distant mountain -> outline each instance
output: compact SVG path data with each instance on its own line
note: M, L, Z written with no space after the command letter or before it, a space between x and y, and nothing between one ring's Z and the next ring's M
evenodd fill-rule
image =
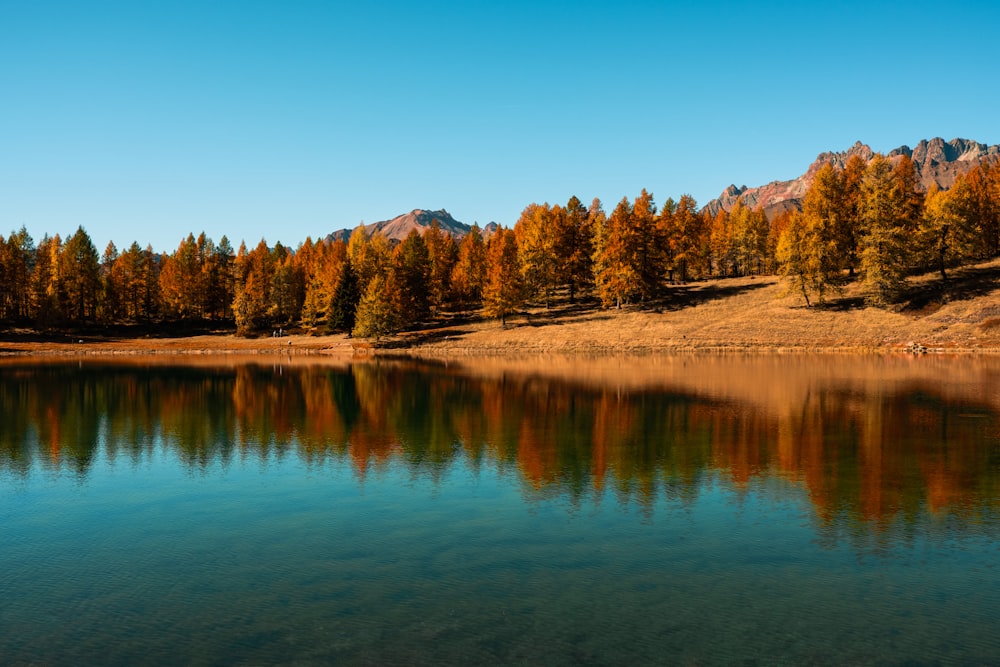
M471 226L456 220L446 210L428 211L417 208L408 213L400 215L390 220L381 221L364 225L366 233L370 235L378 231L391 240L403 241L414 228L421 234L425 233L435 220L441 230L459 240L471 231ZM347 241L354 229L343 229L332 233L326 237L328 241L342 240ZM500 226L492 222L481 228L484 238L489 237Z
M716 199L709 202L703 209L714 215L720 210L731 210L738 199L751 209L762 207L769 219L787 209L801 209L802 200L817 171L828 162L841 169L852 155L858 155L869 162L876 154L870 147L858 141L846 151L821 153L802 176L786 181L774 181L765 185L753 188L730 186ZM940 138L921 140L913 150L904 145L885 154L891 159L906 155L913 160L921 184L927 189L934 183L944 189L951 187L957 175L963 173L982 161L1000 156L1000 145L989 146L964 139L957 138L947 142Z

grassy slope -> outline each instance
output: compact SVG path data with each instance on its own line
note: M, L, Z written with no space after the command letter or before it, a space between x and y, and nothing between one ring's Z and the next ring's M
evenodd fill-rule
M592 304L575 307L562 303L550 309L534 308L508 320L506 329L495 322L478 322L403 335L397 346L432 354L534 351L582 352L634 352L707 349L896 349L915 342L934 349L1000 351L1000 260L955 272L944 289L935 274L912 278L909 299L891 309L864 307L859 284L852 284L822 307L806 308L800 295L786 294L786 286L775 277L716 280L671 287L665 300L647 307L634 306L620 311L598 309Z

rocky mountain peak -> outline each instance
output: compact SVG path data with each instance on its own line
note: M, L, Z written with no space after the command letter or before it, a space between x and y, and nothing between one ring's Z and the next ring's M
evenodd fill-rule
M786 181L777 181L754 188L736 188L732 185L726 188L717 199L711 201L703 208L713 216L721 210L730 210L738 200L747 206L754 209L762 207L767 215L771 217L781 211L793 208L801 209L801 201L818 170L825 164L829 163L842 170L850 158L856 154L867 162L874 158L875 150L858 140L854 145L844 151L821 153L802 176ZM956 138L946 142L940 136L929 140L922 140L912 149L905 145L886 153L887 158L894 159L906 156L912 159L922 186L928 189L933 183L943 189L951 188L957 175L970 169L984 160L1000 156L1000 145L989 146L966 139Z

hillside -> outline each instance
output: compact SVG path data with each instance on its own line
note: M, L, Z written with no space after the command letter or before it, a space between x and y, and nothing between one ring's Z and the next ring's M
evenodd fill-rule
M801 207L801 201L815 174L824 164L829 163L838 168L843 168L852 155L858 155L869 162L875 154L871 147L859 141L845 151L821 153L802 175L788 181L774 181L765 185L751 188L731 185L717 198L707 203L704 209L714 216L719 210L730 210L738 200L751 209L762 207L769 218L785 210ZM913 161L920 181L925 189L935 184L944 189L951 187L957 175L984 161L1000 157L1000 145L990 146L959 138L946 142L940 138L922 140L912 149L904 145L885 154L891 159L905 155Z

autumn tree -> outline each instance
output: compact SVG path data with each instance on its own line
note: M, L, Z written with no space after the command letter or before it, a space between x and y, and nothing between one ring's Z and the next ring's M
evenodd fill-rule
M969 257L974 253L978 239L975 228L969 219L957 213L954 194L957 190L945 191L933 184L926 196L918 231L919 251L925 265L934 267L940 274L942 281L947 280L947 268Z
M808 308L811 304L810 297L813 293L818 293L821 301L825 284L818 276L818 265L810 244L808 228L804 214L797 211L789 214L785 228L777 243L776 256L779 267L779 274L789 281L789 291L798 291L802 296Z
M845 174L833 167L830 163L826 163L817 172L805 195L803 203L802 232L803 254L808 257L812 285L822 303L825 292L838 286L841 270L851 264L850 249L843 232L850 226L846 218L850 211L845 192Z
M121 266L118 261L119 253L113 241L108 243L102 256L100 268L101 287L100 310L101 319L108 321L116 321L122 318L124 305L123 292L123 278L121 274Z
M206 300L207 288L203 267L204 259L204 246L199 244L194 235L189 233L172 254L163 258L159 278L162 303L167 316L182 319L202 318L204 314L204 304Z
M596 289L604 307L614 306L618 308L639 294L640 279L636 260L638 244L636 229L632 223L632 206L627 198L623 198L596 235L594 265Z
M272 256L265 240L262 239L253 251L247 252L245 244L241 245L234 262L234 270L236 275L233 311L238 333L246 336L269 323L268 312L271 302L270 292L274 270Z
M271 267L269 295L267 306L267 314L272 323L284 325L288 324L299 319L304 299L304 281L299 269L296 265L291 251L278 241L272 250L269 265Z
M348 243L348 256L357 275L360 289L364 292L369 281L376 275L387 276L389 269L392 249L388 239L380 232L375 232L369 237L362 223L355 229L350 236Z
M993 162L979 165L958 177L949 193L951 211L962 220L962 225L974 230L978 240L973 251L980 258L993 257L1000 253L1000 164Z
M62 318L60 291L59 268L59 258L62 248L62 240L58 234L54 237L44 235L37 248L35 256L35 264L30 283L30 295L32 315L39 327L46 328L55 324Z
M735 249L730 221L730 213L721 207L711 219L709 237L709 246L715 274L721 276L731 276L736 275L737 269Z
M705 262L708 255L706 249L709 245L709 226L705 217L698 213L696 199L686 194L681 196L670 216L664 219L662 226L667 227L666 241L670 246L671 264L666 268L679 280L686 281L693 277L702 275L706 270Z
M631 209L630 222L634 230L632 236L634 240L633 259L634 271L638 278L639 297L646 301L658 296L663 277L663 255L657 227L657 208L652 195L644 188L635 199Z
M841 179L842 189L842 202L844 213L839 219L841 226L836 232L838 254L843 260L849 276L853 277L859 264L859 240L861 232L862 219L861 204L861 184L867 169L867 161L859 155L854 154L847 161L843 170Z
M452 275L456 264L458 260L459 248L453 236L441 230L438 222L435 218L423 236L423 241L427 249L429 268L426 289L429 305L432 312L438 312L452 298Z
M548 308L552 293L556 285L557 261L552 208L547 204L540 205L532 203L524 209L514 228L525 295L531 297L541 297Z
M452 271L451 282L455 297L461 306L468 307L481 301L486 272L486 246L481 231L477 225L473 225L472 229L462 240L459 246L457 261Z
M518 257L518 251L515 233L511 230L501 228L491 238L487 246L486 277L483 292L483 310L486 317L501 319L501 325L505 325L507 317L516 312L523 302L523 293L522 274Z
M570 302L574 303L579 292L593 284L593 255L594 251L593 234L587 209L575 195L567 201L566 207L553 212L553 231L557 268L557 280L567 288Z
M862 230L860 264L863 272L866 291L866 300L873 305L884 305L897 299L903 290L911 256L910 252L915 231L911 192L906 190L910 186L907 179L894 170L890 161L882 155L877 155L869 164L861 184L861 212Z

